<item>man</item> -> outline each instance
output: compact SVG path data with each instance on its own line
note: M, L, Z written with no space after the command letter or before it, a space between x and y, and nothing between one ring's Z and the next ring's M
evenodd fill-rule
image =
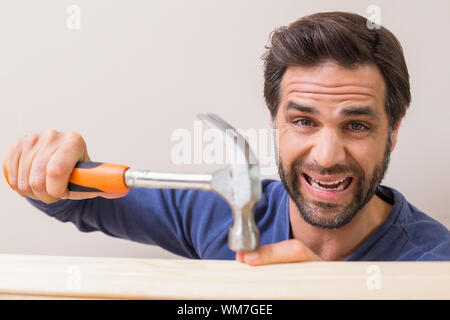
M174 253L192 258L233 259L252 265L317 260L450 260L450 233L446 227L414 207L397 190L380 185L388 166L389 157L396 144L399 127L411 100L408 72L400 45L394 35L384 28L368 29L366 19L358 15L338 11L307 16L273 33L268 51L264 57L265 77L264 95L275 127L279 132L278 164L281 181L263 180L263 197L255 209L255 220L261 232L261 248L255 252L234 254L227 246L227 235L232 219L229 206L218 196L210 192L192 190L131 189L128 193L108 194L67 192L67 182L77 161L90 161L84 141L77 133L61 133L51 130L16 141L9 150L5 162L11 186L35 206L60 221L74 223L79 230L87 232L98 230L112 236L160 246Z

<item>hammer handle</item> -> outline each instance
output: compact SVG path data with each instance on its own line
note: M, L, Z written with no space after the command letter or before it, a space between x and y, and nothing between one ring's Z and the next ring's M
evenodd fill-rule
M124 191L129 189L125 182L124 176L129 167L124 165L96 162L78 162L73 170L69 180L68 189L70 191L85 192L105 192L107 193Z
M96 162L78 162L73 170L69 179L68 188L69 191L85 192L101 192L110 193L124 191L132 187L151 188L178 189L191 189L212 190L211 182L212 178L212 174L170 173L129 169L130 167L125 165ZM6 169L6 163L3 163L3 172L6 180L12 189L9 180L8 173Z
M95 162L78 162L70 177L68 189L71 191L92 192L118 192L127 190L132 187L176 189L177 188L210 190L211 174L172 173L138 170L133 170L124 165Z

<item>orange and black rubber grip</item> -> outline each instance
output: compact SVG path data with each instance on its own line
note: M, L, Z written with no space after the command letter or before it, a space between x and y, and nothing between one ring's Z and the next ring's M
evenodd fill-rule
M129 168L128 166L116 164L93 162L78 162L73 171L69 180L68 189L70 191L85 192L104 192L109 193L129 190L125 183L125 173Z

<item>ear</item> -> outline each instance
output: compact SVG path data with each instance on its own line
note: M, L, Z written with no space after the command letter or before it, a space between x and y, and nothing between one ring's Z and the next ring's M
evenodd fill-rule
M391 152L393 151L396 145L397 141L398 132L401 124L404 117L402 117L395 125L392 134L392 141Z

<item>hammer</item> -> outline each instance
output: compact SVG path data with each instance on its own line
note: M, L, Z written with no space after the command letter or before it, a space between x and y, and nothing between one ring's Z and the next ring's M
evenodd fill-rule
M70 191L93 192L119 192L133 187L156 188L198 189L213 191L222 197L230 206L233 216L233 222L228 234L228 247L233 251L247 252L256 250L259 245L259 232L254 219L254 207L261 197L261 186L259 168L256 158L247 141L230 125L218 116L214 114L198 114L198 118L218 135L225 144L226 150L231 159L227 166L210 174L168 173L139 170L134 170L124 165L94 162L78 162L70 177L68 188Z

